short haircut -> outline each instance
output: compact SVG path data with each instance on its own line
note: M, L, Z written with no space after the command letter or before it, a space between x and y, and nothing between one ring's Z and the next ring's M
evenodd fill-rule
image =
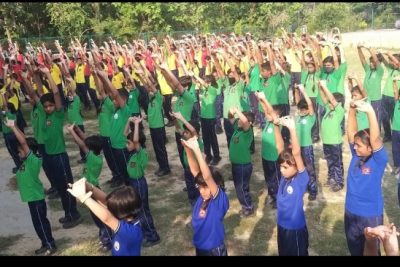
M344 96L341 94L337 92L336 92L334 93L333 94L333 95L336 101L342 104L344 103Z
M94 135L87 137L84 141L85 145L87 146L89 150L94 151L92 152L96 155L98 155L101 153L102 147L102 138L98 135Z
M323 60L323 64L330 63L334 64L334 61L333 56L328 56Z
M194 120L190 120L189 122L196 131L198 135L200 132L200 123L198 121ZM183 125L184 130L188 130L189 129L185 126L187 125Z
M266 62L262 64L261 65L261 69L269 71L271 71L271 65L269 61Z
M26 142L30 150L35 154L37 154L38 150L38 144L36 140L32 137L27 137L26 140Z
M118 188L113 191L106 197L107 205L108 210L119 220L124 219L131 217L136 218L141 209L142 202L137 192L133 187L129 186L122 186L124 187Z
M129 98L129 94L127 90L123 88L122 88L118 90L117 90L120 96L125 100L127 100Z
M305 99L301 99L297 104L297 107L299 110L304 109L308 109L308 105Z
M292 153L292 150L290 149L286 149L280 153L278 159L278 164L282 165L280 164L286 163L290 166L296 166L296 162Z
M54 95L53 93L45 93L47 94L43 94L40 99L42 105L43 105L47 102L49 102L53 104L55 104Z
M208 166L215 183L224 190L225 190L225 186L224 179L221 173L217 169L212 166ZM199 172L196 176L194 180L195 184L197 184L203 186L207 186L207 185L201 172Z
M255 117L254 113L253 113L249 111L245 111L241 113L243 113L243 114L247 119L250 123L253 123L255 119Z

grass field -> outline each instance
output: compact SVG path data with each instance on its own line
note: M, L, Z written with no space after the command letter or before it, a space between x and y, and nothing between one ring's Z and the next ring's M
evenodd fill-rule
M186 193L182 191L184 186L183 171L180 165L173 133L173 128L167 128L167 134L169 138L167 149L170 161L172 172L171 176L159 178L153 174L157 167L149 133L146 125L147 146L151 159L146 175L149 185L149 200L156 227L161 237L162 241L159 245L141 250L143 255L194 255L194 249L191 242L192 230L188 224L190 220L191 210ZM228 179L231 175L225 136L224 134L218 136L221 152L223 158L218 167L222 172L225 179L228 194L230 201L230 208L225 218L226 240L229 255L277 255L276 228L276 211L270 209L268 205L264 205L267 197L261 162L261 155L260 133L259 129L255 129L256 151L253 157L253 172L250 189L256 210L256 217L241 219L238 214L240 208L232 181ZM323 159L322 144L318 143L314 147L319 184L319 193L316 201L309 202L306 194L304 198L310 245L309 250L310 255L349 255L346 243L343 224L345 189L335 194L321 184L326 183L327 175L326 161ZM49 214L55 238L59 248L57 255L105 255L97 251L97 229L93 223L86 208L78 204L80 210L85 219L84 223L73 229L67 230L62 229L57 219L62 216L61 205L59 200L48 201ZM391 156L391 144L386 142L385 146L391 159L384 178L383 186L385 201L385 222L400 223L400 214L397 199L397 182L394 176L390 174L392 161ZM15 254L20 255L31 255L40 243L32 229L32 234L16 237L14 232L1 233L0 246L3 255ZM359 61L356 49L346 47L345 52L349 65L347 74L354 73L361 77L365 77ZM71 139L67 137L67 148L73 170L74 178L78 179L82 167L76 163L80 154ZM86 119L85 126L89 134L97 132L97 121L93 112L83 113ZM343 156L345 171L345 180L347 180L347 170L350 158L346 137L344 137L343 148ZM105 162L101 178L101 186L107 193L111 189L103 183L112 177ZM25 117L29 118L28 114L30 107L24 104ZM0 153L7 153L5 147L1 144ZM43 181L47 187L48 183L42 173ZM29 216L20 220L30 220ZM2 179L9 179L13 177L2 177Z

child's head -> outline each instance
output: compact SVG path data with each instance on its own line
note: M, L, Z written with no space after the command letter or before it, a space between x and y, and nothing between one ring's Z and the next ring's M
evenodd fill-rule
M216 82L216 80L214 76L212 75L207 75L204 77L204 81L208 84L206 85L211 86L209 85L213 86L215 88L219 87L218 86Z
M236 81L234 74L231 70L230 68L227 72L228 76L228 80L230 85L233 85ZM240 68L236 66L235 67L236 74L237 73L240 77L241 73Z
M298 171L296 163L292 153L291 149L285 149L285 150L281 152L278 158L278 163L280 166L281 175L287 179L290 179L296 175Z
M264 78L268 78L272 76L272 72L270 62L268 61L264 63L261 66L261 76Z
M119 220L127 220L134 219L140 211L142 204L142 202L138 194L134 188L130 186L124 186L113 191L106 197L107 205L108 210Z
M361 100L363 97L360 89L358 85L354 86L351 90L351 95L353 100Z
M186 126L187 125L183 125L184 130L183 133L183 137L186 141L187 140L191 138L194 137L192 133L190 132ZM197 135L199 134L200 130L200 125L198 121L193 120L189 121L189 122L196 131Z
M189 76L180 76L182 77L178 77L180 78L178 79L182 86L182 87L186 89L190 88L190 87L192 84L192 78Z
M35 154L36 154L38 150L38 146L37 142L34 138L30 137L27 137L26 140L26 142L30 150ZM23 149L21 145L18 145L18 155L21 160L25 160L28 155Z
M203 200L208 200L212 198L211 192L209 187L207 185L201 172L195 177L195 184L198 189ZM213 178L217 186L218 186L223 190L225 190L225 187L224 180L220 172L211 166L209 166L210 171Z
M9 102L7 102L7 108L9 111L10 112L13 114L15 114L17 111L13 103Z
M315 63L313 62L308 62L307 64L307 68L309 73L315 73L316 69L315 67Z
M280 117L283 111L283 106L279 104L275 105L272 106L273 111L273 115L278 116L276 117Z
M330 73L334 71L334 60L332 56L330 56L326 57L323 61L323 65L325 69L326 73Z
M309 109L307 108L309 108L307 103L305 99L301 99L297 104L298 111L300 116L305 116L309 114Z
M343 95L337 92L333 93L333 95L335 99L338 104L342 104L344 103L344 99ZM330 110L334 110L335 108L330 102L329 105Z
M102 147L102 138L98 135L94 135L87 137L84 141L85 144L91 152L92 150L95 155L99 155L101 153Z
M134 152L136 147L137 143L133 142L133 137L135 126L135 124L134 123L130 123L130 125L131 131L127 137L128 138L127 149L130 152ZM146 141L146 137L142 129L141 130L139 126L139 140L138 140L141 147L144 147Z
M50 115L51 114L55 111L55 105L54 94L52 93L45 93L47 94L43 94L40 99L41 103L43 106L46 113L46 114Z
M123 100L125 104L127 100L128 100L129 96L129 94L127 90L123 88L122 88L118 90L117 89L118 93ZM113 103L116 108L120 108L119 107L116 101L114 100L113 99Z
M370 139L370 134L369 129L365 129L357 132L354 136L354 149L358 157L367 157L371 155L373 150L371 146Z
M255 119L254 113L247 111L242 112L243 114L247 119L250 124L251 125L252 125ZM241 121L242 120L238 120L238 127L241 128L243 127L243 125Z

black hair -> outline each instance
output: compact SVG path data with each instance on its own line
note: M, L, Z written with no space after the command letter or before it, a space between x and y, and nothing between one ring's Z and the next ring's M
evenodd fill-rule
M341 104L345 103L344 102L344 96L340 93L337 92L333 93L333 95L336 101L340 103Z
M129 98L129 94L127 90L123 88L122 88L118 90L117 90L120 96L125 100L127 100Z
M45 102L49 102L53 104L55 104L54 95L53 93L45 93L47 94L43 94L40 99L41 104L44 105Z
M122 186L124 187L118 188L113 191L106 197L107 205L108 210L119 220L124 219L131 217L136 218L141 209L142 202L135 188L128 186Z
M208 166L215 183L219 187L224 191L225 191L225 185L223 177L221 173L217 170L211 166ZM207 185L201 172L199 172L196 176L194 180L195 184L201 186L207 186ZM210 202L212 198L210 198L202 202L200 209L206 211Z
M278 157L278 164L280 165L284 163L286 163L290 166L297 166L296 163L295 159L292 153L292 150L287 148L281 152Z
M27 137L26 140L26 142L30 150L36 155L38 151L38 144L36 140L32 137Z
M283 109L284 111L283 105L279 104L275 104L277 105L272 105L273 110L280 115L281 113L282 115Z
M351 93L356 92L360 93L361 95L362 93L360 87L357 85L353 87L352 86Z
M271 71L271 66L269 61L266 61L268 62L263 62L265 63L261 64L261 69L269 71Z
M192 78L190 76L187 75L179 77L179 79L178 79L181 85L185 88L185 87L189 87L190 88L192 84Z
M198 121L194 120L190 120L189 122L196 131L197 134L201 133L200 132L200 123ZM183 126L184 130L188 130L188 129L184 123Z
M87 137L84 141L85 145L90 149L88 150L94 151L92 152L96 155L98 155L101 153L102 147L102 138L98 135L94 135Z
M255 117L254 113L253 113L249 111L245 111L241 113L243 113L243 114L251 124L254 123Z
M211 87L212 85L215 89L216 87L217 89L218 85L214 76L215 75L206 75L204 78L204 79L206 82L211 84Z
M237 66L235 66L235 70L237 74L238 73L240 75L242 73L239 67ZM228 75L233 71L231 69L228 69L227 73Z
M323 60L323 64L330 63L334 64L334 61L333 56L328 56Z
M369 146L371 147L370 134L370 129L364 129L359 131L354 135L354 139L357 138L359 138L364 145ZM358 165L361 169L361 166L365 163L371 158L372 154L371 155L364 157L360 157L359 160Z
M13 103L9 102L7 102L7 109L13 114L15 114L17 111Z
M143 129L139 126L139 142L142 148L145 148L146 139L147 139L145 134L144 133ZM128 134L127 139L129 140L133 140L133 136L135 128L135 124L131 122L130 125L131 132Z
M308 105L305 99L301 99L297 104L297 107L299 110L304 109L308 109Z

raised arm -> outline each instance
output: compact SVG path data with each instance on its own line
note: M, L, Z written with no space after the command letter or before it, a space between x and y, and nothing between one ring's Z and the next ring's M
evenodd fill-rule
M255 94L259 102L263 108L265 117L269 121L273 121L273 119L272 115L273 109L272 107L266 98L264 93L262 92L256 92Z
M187 157L190 170L193 176L194 177L195 177L200 173L200 169L199 164L194 153L191 148L187 145L185 140L181 139L181 141L184 147ZM197 140L196 141L197 143Z
M195 128L187 121L185 119L180 112L174 112L172 113L175 118L183 123L190 132L192 135L193 136L197 136L198 134Z
M230 112L234 115L236 114L241 122L243 126L242 127L244 131L248 131L251 126L251 125L246 116L236 107L232 108L231 108Z
M285 117L281 120L283 125L289 129L290 133L291 142L292 148L292 154L296 162L296 164L298 171L302 171L305 168L303 160L301 155L301 151L299 143L297 136L294 119Z
M50 88L54 95L55 106L57 111L61 110L63 107L60 93L57 86L54 81L52 77L48 68L43 66L41 66L40 69L45 75L48 81L49 85Z
M347 128L348 142L351 144L355 143L354 142L354 136L357 132L358 130L358 126L356 116L356 106L352 103L350 103L350 106L348 116L348 124Z
M362 50L363 46L364 45L358 44L357 47L359 58L362 65L363 67L366 63L366 61L365 56Z
M67 125L67 129L68 131L72 136L75 142L84 153L87 154L89 152L89 148L88 148L83 140L75 131L76 129L80 129L73 124L71 125Z
M97 72L98 76L102 82L105 90L113 100L115 100L117 104L120 108L124 107L126 103L125 103L124 99L120 96L117 90L112 84L108 77L107 73L103 71L99 71L99 69Z
M26 141L25 135L24 135L16 125L15 120L7 120L6 123L7 127L11 128L15 135L19 143L25 154L28 154L30 150L30 149Z
M22 80L30 98L36 103L37 103L41 100L40 99L33 89L32 86L31 82L28 78L28 73L24 72L21 72L21 74Z
M320 94L322 101L326 104L328 101L334 106L338 105L336 100L332 94L329 90L326 85L326 81L325 80L321 80L319 82Z
M356 104L358 112L359 111L364 112L367 114L369 123L369 132L371 146L374 152L375 151L379 149L383 146L383 145L382 141L380 137L380 132L378 123L375 112L373 108L370 103L362 101L358 101L354 104Z
M298 87L299 90L303 95L308 106L309 114L310 115L314 115L315 110L314 112L313 104L306 91L303 85L302 84L298 85Z

